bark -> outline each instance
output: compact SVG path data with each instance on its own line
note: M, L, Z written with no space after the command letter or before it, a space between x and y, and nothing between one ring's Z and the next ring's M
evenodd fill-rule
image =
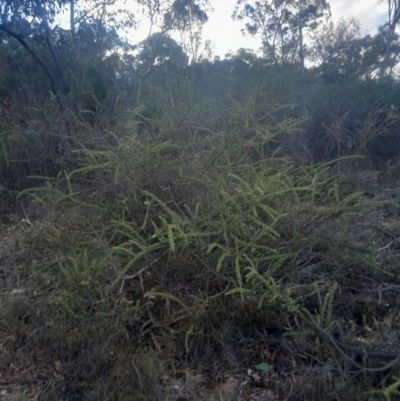
M70 0L70 27L72 39L73 44L75 52L75 59L77 60L79 56L79 43L76 37L76 30L75 11L75 0Z

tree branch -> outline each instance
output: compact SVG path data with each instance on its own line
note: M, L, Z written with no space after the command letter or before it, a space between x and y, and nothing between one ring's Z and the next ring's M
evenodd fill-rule
M53 74L43 61L27 42L20 35L13 31L3 24L0 24L0 30L6 33L10 36L17 40L27 51L43 70L47 76L49 81L52 92L55 94L61 111L63 108L59 93Z

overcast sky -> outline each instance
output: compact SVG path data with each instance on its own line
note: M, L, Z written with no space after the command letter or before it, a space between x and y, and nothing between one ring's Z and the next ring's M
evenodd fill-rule
M261 44L260 40L244 38L240 31L243 26L241 23L232 21L231 16L235 7L237 0L209 0L215 11L210 13L209 20L205 26L203 32L204 39L211 39L215 46L215 53L222 57L231 50L234 52L240 47L257 49ZM329 0L333 19L337 20L341 17L349 18L354 17L358 19L362 25L363 30L373 34L379 25L382 25L387 19L387 2L385 0L380 5L377 0Z

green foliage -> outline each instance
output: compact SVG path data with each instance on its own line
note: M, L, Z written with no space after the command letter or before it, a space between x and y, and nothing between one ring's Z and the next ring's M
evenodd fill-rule
M315 29L318 24L322 19L330 14L329 4L324 0L316 2L311 2L307 1L299 2L291 0L286 2L278 1L248 2L244 0L238 0L233 17L235 19L245 23L245 31L252 36L261 35L264 54L266 58L274 62L278 62L282 64L291 63L296 59L296 52L300 33L299 26L300 22L304 31L307 29Z
M316 284L314 285L317 297L319 310L319 315L317 319L314 318L311 313L307 309L303 308L301 310L307 320L309 320L313 327L313 329L317 330L317 335L319 330L330 333L337 323L337 322L332 321L333 297L338 286L337 283L333 283L329 288L324 299L322 300L319 288Z
M268 364L264 363L260 363L254 366L257 371L261 371L260 372L265 374L269 372L270 370L270 366Z
M299 10L305 33L327 8L298 9L301 2L240 3L236 16L247 22L250 33L258 29L254 17L263 16L269 24L264 32L264 58L244 49L220 59L189 63L183 45L164 35L172 30L199 29L206 19L206 1L153 1L154 8L142 10L164 29L134 48L118 35L122 15L105 6L99 14L83 14L75 31L46 27L60 3L48 4L48 14L39 14L45 3L37 2L23 14L23 2L8 2L15 11L12 21L3 16L11 33L0 32L0 152L1 204L4 211L0 260L0 373L3 383L30 388L25 397L49 399L148 400L166 399L227 400L250 394L264 382L270 398L320 400L396 399L399 369L389 352L399 353L396 290L398 286L398 218L399 94L396 80L378 81L374 79L382 54L382 37L363 37L357 24L324 27L324 36L314 37L314 62L323 61L301 75L298 68ZM288 11L277 21L280 5ZM248 368L255 368L252 378L244 377ZM279 41L268 41L279 32ZM35 380L28 379L34 367Z
M88 65L84 70L84 73L82 78L83 82L83 111L90 111L94 113L98 111L101 107L107 97L107 91L101 79L97 70L92 65Z
M400 385L400 379L394 378L395 382L385 388L381 390L377 390L367 391L363 393L363 395L382 394L385 400L386 401L390 401L395 399L391 397L397 397L395 396L400 395L400 391L398 391L398 389Z
M159 387L163 397L176 398L177 381L189 376L186 371L213 372L212 380L220 380L217 372L233 371L263 363L259 370L265 374L268 366L278 375L294 375L293 385L300 399L325 399L333 394L338 399L356 399L362 390L375 390L377 377L369 377L358 385L347 371L341 354L335 355L327 335L342 336L348 324L348 338L360 338L383 327L391 318L385 303L390 290L380 290L382 304L372 300L371 282L395 283L397 259L391 230L379 223L396 206L382 198L371 200L358 167L365 161L361 157L383 126L389 132L396 123L384 107L361 122L361 116L370 111L357 96L359 90L372 101L384 89L368 82L358 82L348 88L354 121L332 141L341 148L320 154L318 163L316 155L329 130L317 123L346 107L345 88L333 85L307 97L290 67L263 66L261 61L244 55L207 66L204 72L211 79L205 83L193 66L169 79L169 89L149 78L142 86L134 108L123 95L109 108L116 89L110 86L103 71L89 63L85 77L73 76L75 93L90 97L97 90L94 120L83 119L83 110L66 109L72 129L57 144L57 155L48 169L31 168L30 190L25 181L18 202L30 195L31 202L24 202L24 219L19 226L18 241L7 242L4 249L11 249L15 256L0 254L5 266L13 259L15 272L7 272L14 280L8 288L20 288L24 279L41 296L29 298L23 307L36 313L12 313L6 316L9 331L17 333L34 349L38 342L55 345L43 357L47 366L59 360L74 392L98 399L156 399ZM41 108L29 109L33 117L42 116L39 133L20 154L20 137L29 137L18 123L1 135L8 157L6 168L23 168L14 155L21 154L24 163L30 153L49 155L50 132L56 132L65 117L52 102ZM325 367L334 366L345 384L333 388ZM313 363L309 387L301 387L305 379L296 372L308 371ZM280 378L273 385L280 394L291 396ZM28 216L49 224L30 223ZM296 156L306 147L307 157ZM376 172L373 189L379 185Z
M364 36L359 22L356 18L346 19L342 18L336 23L329 21L321 26L313 34L313 41L310 51L310 55L313 61L319 63L316 69L324 81L330 83L345 81L346 82L359 78L372 78L380 63L380 59L383 55L384 50L382 40L380 36L371 37L368 35Z

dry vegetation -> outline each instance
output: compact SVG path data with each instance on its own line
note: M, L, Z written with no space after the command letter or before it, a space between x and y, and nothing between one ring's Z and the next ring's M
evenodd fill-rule
M4 237L0 247L0 387L2 400L152 400L167 401L233 400L366 400L400 400L400 310L399 243L400 229L398 180L399 166L393 161L373 170L366 150L377 135L393 123L393 116L378 123L375 113L354 127L347 155L349 131L334 121L311 146L307 141L307 129L317 123L300 110L296 116L288 99L279 101L263 88L238 100L229 95L220 100L218 107L178 92L174 111L155 95L134 110L120 109L111 123L99 115L88 121L71 113L61 114L51 102L44 110L27 110L38 140L63 152L52 153L51 169L44 166L48 152L39 145L35 160L25 165L7 165L16 178L24 167L34 172L23 189L3 199L12 199L17 215L10 215L11 205L4 205ZM18 148L21 138L28 139L28 127L17 118L2 123L7 127L4 152L28 160L28 151ZM338 159L317 152L328 142ZM66 117L73 129L64 133Z

